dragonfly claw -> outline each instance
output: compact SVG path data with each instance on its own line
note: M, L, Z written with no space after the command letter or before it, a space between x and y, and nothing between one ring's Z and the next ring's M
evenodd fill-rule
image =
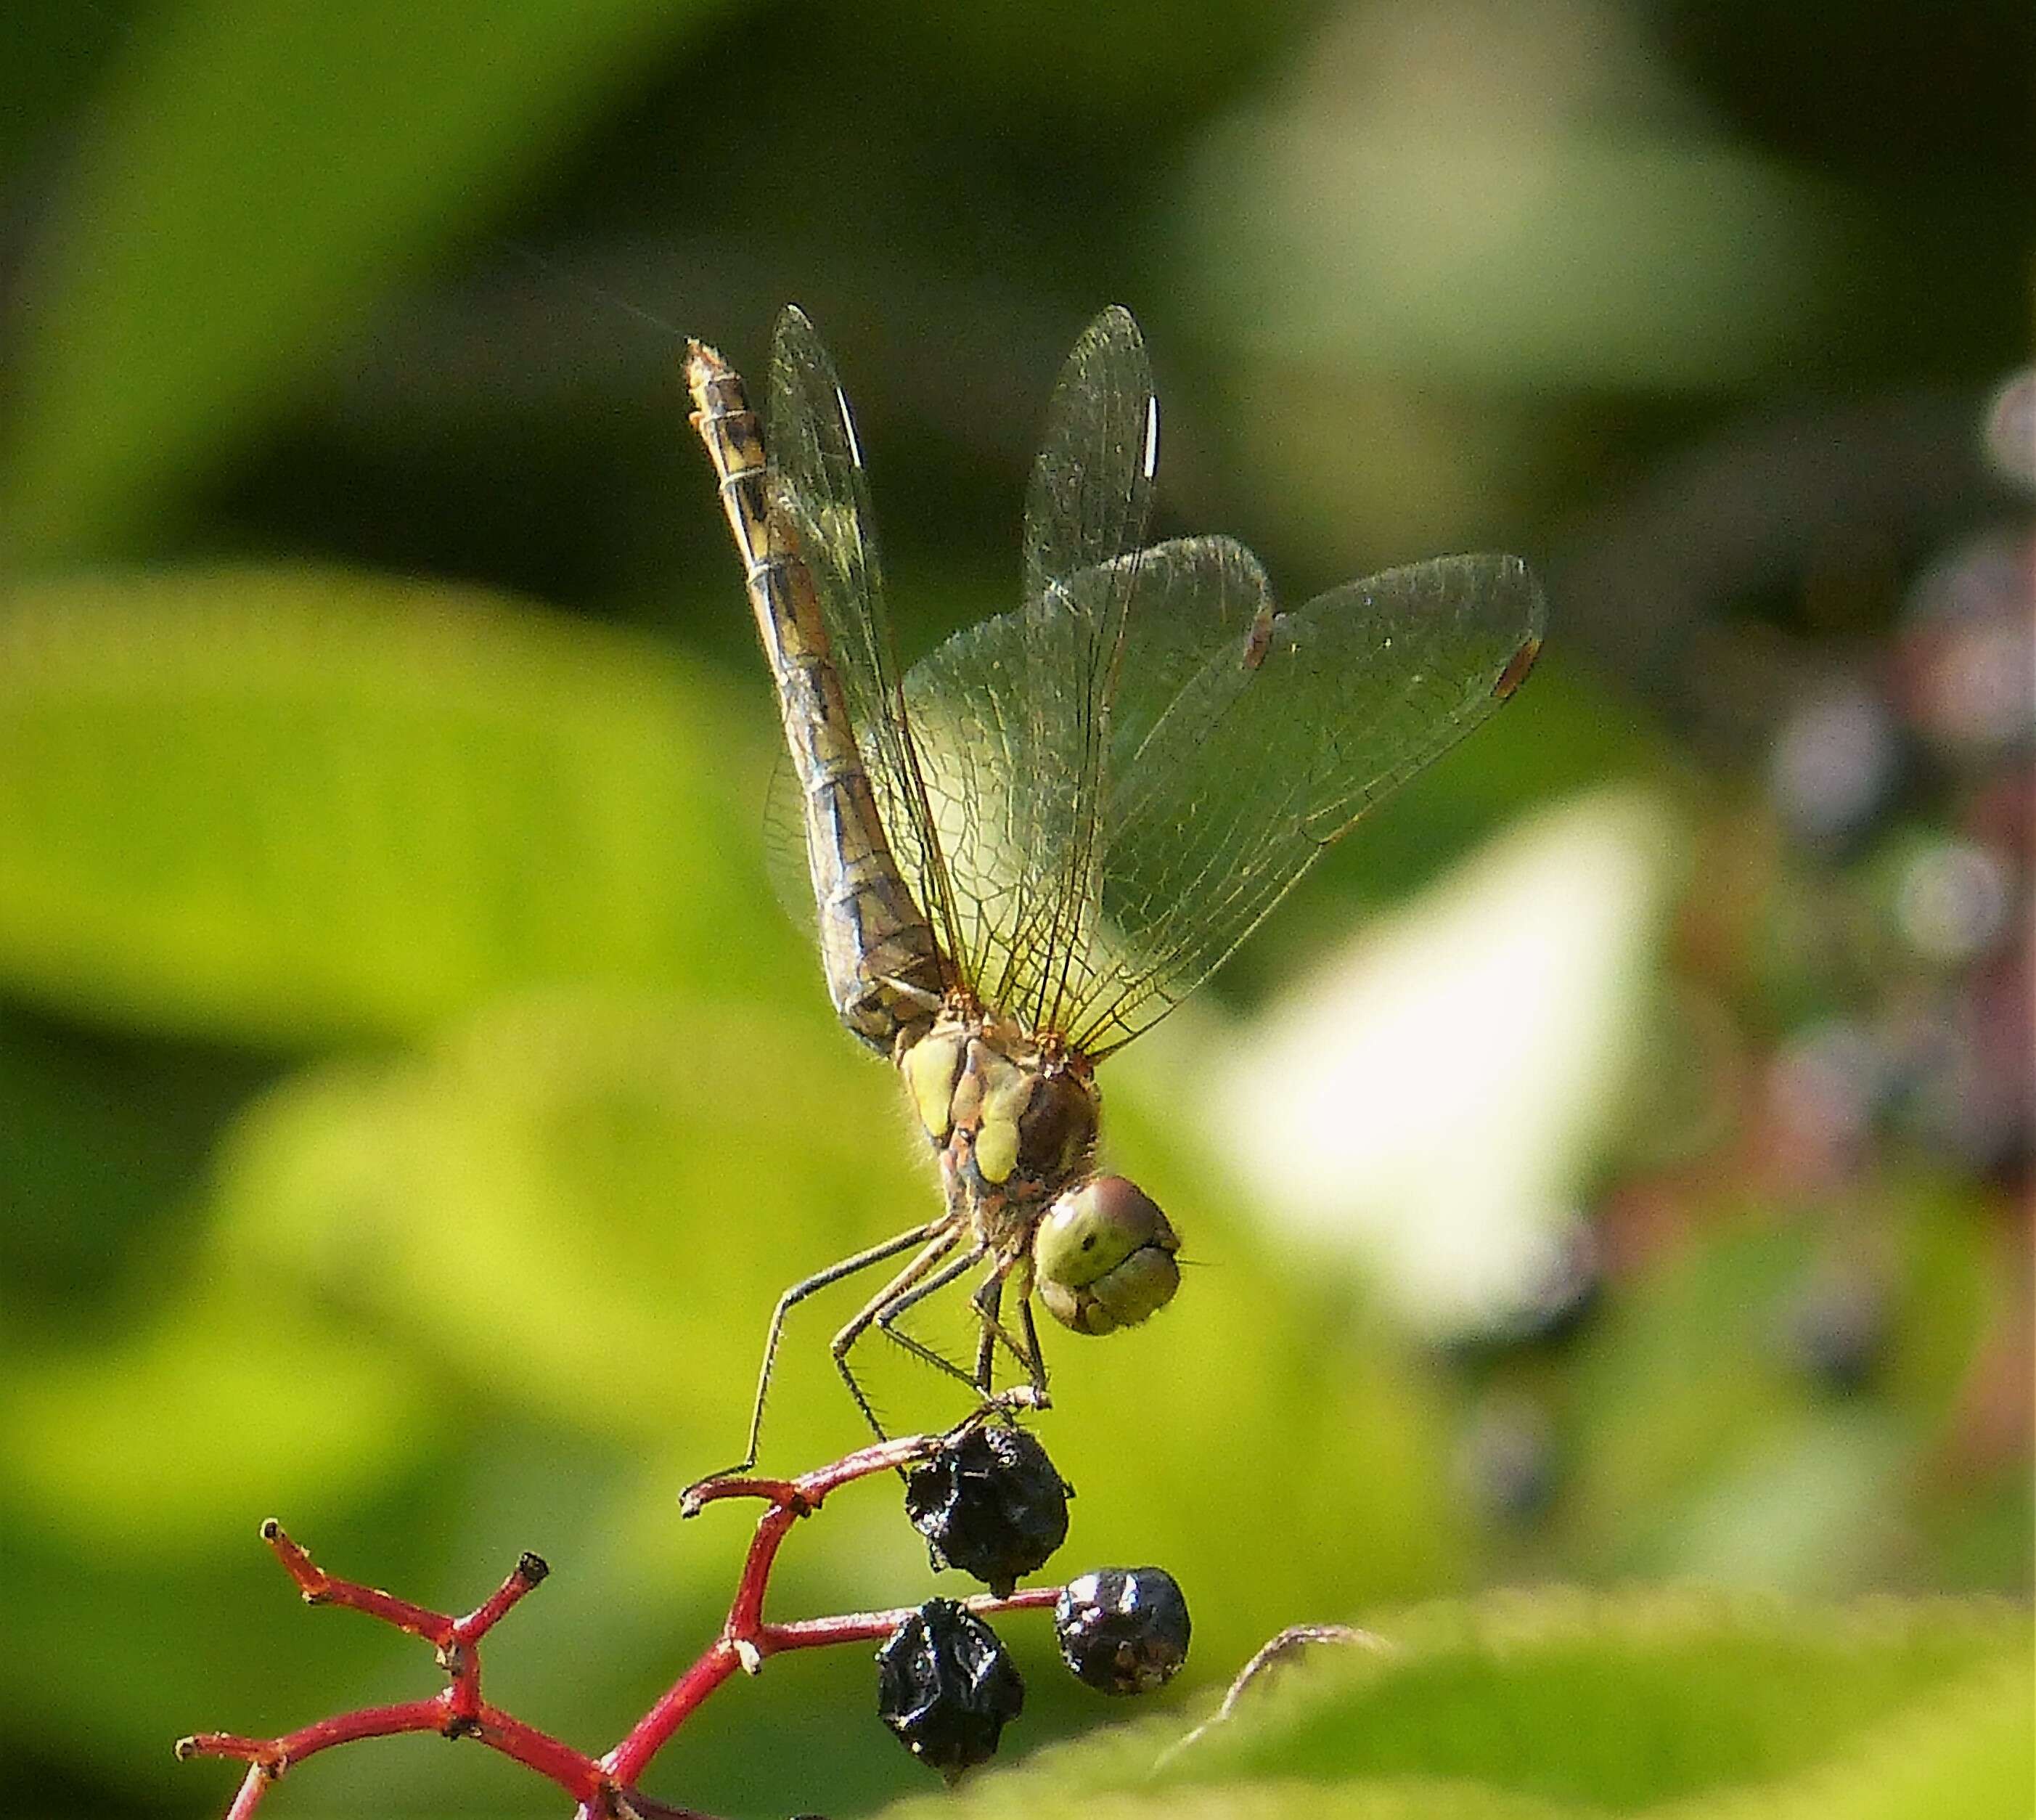
M1014 1422L1020 1412L1042 1410L1051 1407L1050 1399L1044 1388L1028 1384L1016 1386L986 1395L975 1411L951 1432L955 1439L993 1421Z

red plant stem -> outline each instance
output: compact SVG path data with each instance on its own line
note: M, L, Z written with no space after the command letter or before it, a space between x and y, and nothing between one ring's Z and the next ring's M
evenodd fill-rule
M860 1641L873 1641L888 1637L915 1608L907 1607L881 1611L843 1614L764 1626L757 1641L760 1652L766 1656L782 1652ZM1060 1587L1030 1589L1002 1597L981 1594L959 1602L977 1615L991 1615L1017 1610L1051 1608L1061 1595Z
M484 1706L477 1717L473 1735L481 1742L543 1776L583 1804L596 1800L609 1789L613 1779L592 1759L515 1717L492 1706Z
M306 1603L336 1605L360 1611L440 1647L452 1641L454 1619L372 1588L328 1575L285 1531L273 1518L264 1521L260 1533L298 1587Z
M579 1820L612 1820L627 1814L649 1820L703 1820L692 1811L657 1803L636 1792L635 1781L686 1718L740 1669L756 1674L768 1656L784 1652L885 1638L910 1614L907 1609L843 1614L786 1623L767 1623L761 1615L771 1572L783 1541L797 1520L816 1512L831 1492L858 1479L904 1467L938 1450L944 1437L917 1437L869 1446L794 1480L749 1478L711 1482L686 1493L685 1515L733 1497L760 1497L770 1506L759 1520L722 1633L610 1750L598 1761L481 1699L480 1641L549 1571L542 1559L528 1553L487 1601L459 1618L326 1573L271 1519L261 1532L307 1602L354 1609L433 1644L449 1679L444 1691L430 1699L348 1711L266 1740L215 1731L181 1739L177 1754L232 1757L250 1765L225 1820L250 1820L271 1784L296 1763L326 1749L372 1737L428 1731L473 1738L552 1782L577 1803ZM1054 1605L1061 1591L1053 1587L962 1602L978 1614L1033 1609Z
M200 1734L179 1742L179 1756L225 1756L248 1761L251 1770L228 1817L232 1820L252 1811L263 1788L304 1760L330 1748L371 1738L434 1731L454 1737L469 1735L550 1780L579 1802L598 1800L613 1788L613 1778L594 1760L502 1710L484 1704L469 1717L455 1710L455 1687L429 1699L385 1706L355 1709L319 1720L272 1739L252 1739L224 1733Z
M549 1566L541 1556L526 1551L500 1588L478 1608L454 1622L453 1631L457 1641L469 1645L478 1642L507 1612L549 1574Z
M273 1777L258 1764L250 1767L228 1811L225 1820L248 1820L273 1782Z
M329 1748L371 1737L434 1731L451 1737L469 1735L552 1781L578 1801L605 1798L613 1784L594 1760L481 1700L479 1640L549 1572L541 1558L526 1553L496 1592L473 1612L457 1618L326 1573L271 1519L260 1532L307 1603L354 1609L434 1644L450 1678L446 1690L432 1698L337 1714L273 1739L257 1740L224 1733L201 1734L179 1741L179 1756L216 1755L239 1758L251 1765L228 1814L228 1820L246 1820L271 1784L296 1763Z
M624 1739L601 1758L602 1765L619 1784L631 1787L681 1724L704 1700L737 1671L741 1663L732 1641L725 1636L708 1648L638 1721Z
M782 1646L765 1629L761 1614L771 1569L784 1539L797 1519L818 1510L829 1493L843 1485L922 1459L941 1445L939 1437L915 1437L870 1445L794 1480L748 1478L714 1481L689 1490L681 1504L686 1516L695 1515L707 1504L736 1497L760 1497L771 1505L758 1522L721 1637L662 1696L601 1761L624 1785L632 1784L686 1718L740 1667L757 1673L766 1655Z

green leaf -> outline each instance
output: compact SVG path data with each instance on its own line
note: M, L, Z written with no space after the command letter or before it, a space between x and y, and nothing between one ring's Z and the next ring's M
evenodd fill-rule
M300 1044L344 1033L413 1032L512 986L578 979L684 987L731 999L803 970L795 936L762 897L757 829L764 758L751 765L713 694L650 642L557 621L474 592L330 572L269 569L92 578L21 589L0 606L0 980L59 1006L154 1029Z
M1978 1670L1868 1732L1857 1747L1775 1788L1677 1809L1690 1820L2019 1820L2032 1811L2032 1760L2036 1760L2036 1681L2025 1658Z
M461 0L418 7L400 0L201 0L150 14L103 101L31 289L10 466L0 485L0 519L17 561L45 562L119 544L288 394L307 367L353 332L375 297L413 272L450 231L484 220L588 115L636 83L660 47L713 9L712 0Z
M1944 1812L1968 1820L2018 1820L2027 1811L2030 1691L2027 1615L2001 1605L1881 1602L1837 1610L1691 1593L1597 1598L1557 1592L1495 1595L1473 1605L1427 1607L1377 1622L1380 1648L1318 1647L1246 1689L1231 1716L1171 1750L1162 1721L1137 1722L978 1781L959 1811L968 1816L1144 1814L1431 1815L1512 1820L1530 1815L1652 1813L1687 1820L1817 1814L1819 1820L1877 1820Z
M1561 1518L1568 1558L1617 1573L1772 1587L1809 1596L1858 1591L1913 1569L1921 1549L1916 1527L1937 1497L1937 1475L1924 1464L1944 1438L1998 1296L1989 1276L1988 1209L1959 1194L1909 1186L1850 1206L1834 1227L1721 1209L1691 1246L1672 1248L1633 1278L1582 1342L1575 1376L1581 1434L1574 1486ZM1837 1395L1804 1366L1790 1323L1845 1249L1878 1260L1885 1329L1871 1394ZM2004 1553L1996 1574L2015 1571Z

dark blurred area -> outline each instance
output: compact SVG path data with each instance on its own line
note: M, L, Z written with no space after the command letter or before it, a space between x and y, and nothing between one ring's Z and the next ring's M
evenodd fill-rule
M719 1622L734 1543L673 1523L670 1494L733 1441L775 1288L929 1208L878 1070L859 1067L763 877L760 829L775 718L677 372L686 334L759 370L781 304L809 311L854 398L907 655L1015 601L1024 471L1058 362L1098 308L1137 313L1166 410L1159 529L1241 536L1288 598L1445 549L1518 549L1552 602L1546 656L1517 704L1340 846L1200 999L1105 1076L1122 1150L1211 1266L1119 1362L1066 1347L1054 1457L1082 1486L1074 1548L1166 1562L1194 1599L1201 1685L1219 1683L1274 1628L1514 1580L1675 1579L1800 1592L2030 1592L2032 1138L2036 1138L2036 426L2027 6L1642 6L1625 0L851 6L49 4L14 7L0 39L0 1578L15 1636L0 1675L0 1810L169 1817L223 1811L225 1783L168 1758L180 1731L284 1725L388 1686L394 1646L296 1607L251 1538L273 1506L337 1566L455 1603L532 1546L556 1566L503 1682L582 1743L621 1729ZM866 1716L863 1660L736 1690L662 1786L741 1813L868 1811L913 1776ZM277 1796L276 1812L551 1811L534 1787L405 1744L336 1754ZM1306 1468L1286 1562L1248 1572L1207 1501L1214 1458ZM924 1596L909 1535L811 1568L787 1595L821 1610ZM856 1441L814 1321L774 1422L816 1460ZM1099 1722L1069 1690L1027 1712L1041 1739ZM1110 1387L1136 1380L1154 1412L1124 1425ZM900 1375L899 1420L943 1419Z

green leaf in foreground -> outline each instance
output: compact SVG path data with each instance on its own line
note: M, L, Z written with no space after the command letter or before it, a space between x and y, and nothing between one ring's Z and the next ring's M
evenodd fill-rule
M565 980L688 987L734 999L795 964L796 942L760 897L756 806L764 761L747 768L711 693L650 642L555 620L473 591L320 570L227 568L216 572L91 577L20 589L0 602L0 983L62 1007L160 1031L296 1044L345 1033L409 1033L514 986Z
M1558 1592L1500 1595L1475 1605L1424 1607L1378 1622L1382 1650L1323 1648L1245 1691L1234 1716L1171 1750L1172 1720L1139 1722L980 1780L962 1808L970 1816L1137 1815L1363 1816L1367 1820L1525 1820L1525 1817L1647 1813L1681 1820L2019 1820L2029 1811L2031 1737L2028 1614L1999 1604L1879 1602L1838 1610L1694 1593L1590 1596Z

